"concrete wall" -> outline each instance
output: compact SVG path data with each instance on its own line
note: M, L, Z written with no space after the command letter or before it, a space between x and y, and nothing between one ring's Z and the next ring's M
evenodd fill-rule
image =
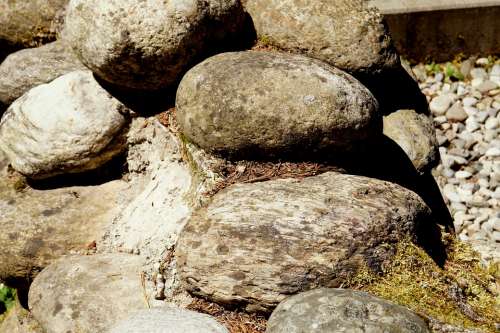
M459 54L467 56L474 55L481 55L500 54L500 0L367 0L371 5L375 5L385 14L388 25L399 52L412 60L419 61L428 61L432 60L440 62L451 60Z

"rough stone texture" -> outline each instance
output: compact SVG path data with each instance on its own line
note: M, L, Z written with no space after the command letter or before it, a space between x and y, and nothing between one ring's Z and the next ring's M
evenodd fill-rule
M160 89L176 82L189 65L211 49L220 49L220 42L239 30L243 23L244 15L243 8L238 0L219 1L213 0L208 1L194 0L183 1L147 0L113 0L104 2L100 0L72 0L68 6L65 28L63 32L63 38L71 43L75 51L84 64L100 77L119 86L141 89Z
M192 311L171 307L165 307L163 308L156 308L138 311L125 320L120 323L110 330L110 333L201 333L230 333L227 329L210 316Z
M182 80L177 93L177 119L182 131L189 139L206 150L232 155L271 154L282 155L288 153L304 154L325 148L347 150L358 143L381 133L381 122L377 102L368 90L350 75L322 62L302 56L279 53L248 51L221 54L206 60L189 71Z
M121 194L127 187L126 183L119 180L96 186L71 186L53 189L33 189L25 186L20 179L11 178L3 173L0 178L0 228L4 231L0 233L0 244L4 244L0 253L0 280L23 287L33 279L39 271L56 259L73 251L86 251L89 245L100 238L104 232L104 228L117 212L118 204L122 201Z
M363 292L343 289L316 289L287 299L278 306L270 318L267 327L266 333L301 333L305 332L318 333L342 332L363 333L431 333L424 320L414 313L406 308Z
M17 47L31 47L39 45L41 43L55 39L56 34L60 17L64 11L64 9L69 0L0 0L0 46L5 47L11 45Z
M430 210L416 194L394 184L364 177L330 173L299 180L291 179L270 181L261 183L233 185L214 196L210 204L193 215L180 236L176 251L177 262L184 288L193 293L223 304L240 304L250 311L269 311L288 295L320 287L336 287L347 281L361 267L368 267L375 271L380 271L381 266L390 262L395 244L405 238L413 238L423 224L430 221Z
M251 16L258 36L274 45L286 50L301 52L352 73L374 73L386 68L392 68L398 65L399 61L383 22L383 16L375 9L368 9L362 0L338 0L334 1L322 0L243 0L244 6Z
M104 332L111 328L114 324L128 317L130 313L148 307L141 281L141 268L144 258L137 256L125 254L106 254L108 255L76 256L63 258L55 262L42 271L33 282L29 292L29 307L33 315L47 333L73 332L84 333Z
M413 110L400 110L385 117L384 118L384 134L397 143L405 152L417 170L422 173L428 171L437 165L439 161L439 149L435 133L433 121L427 116L422 114L418 114Z
M17 302L14 308L10 309L7 315L4 320L0 324L0 333L44 333L40 326L34 319L30 313L26 310Z
M50 82L58 77L70 72L84 68L70 49L63 43L63 42L58 41L36 48L22 50L8 56L0 66L0 97L0 102L6 105L10 105L15 100L31 89L39 85Z
M129 110L120 102L114 98L97 83L89 71L77 71L65 75L47 84L34 88L13 103L5 113L0 123L0 147L4 150L15 170L31 178L45 178L64 173L75 173L95 169L123 151L125 147L123 133L127 128Z

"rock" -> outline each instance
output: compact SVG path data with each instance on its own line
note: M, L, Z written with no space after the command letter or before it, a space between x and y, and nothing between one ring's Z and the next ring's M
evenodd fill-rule
M128 185L123 181L118 180L95 186L69 186L53 189L34 189L27 186L21 179L0 175L0 228L5 231L0 234L0 244L9 244L0 250L0 280L23 288L45 267L56 259L71 252L76 251L87 252L89 246L104 234L106 224L118 213L121 196Z
M4 61L0 66L0 77L2 77L2 81L0 81L0 102L9 105L15 100L31 89L37 86L51 81L67 73L84 68L71 51L63 42L57 41L52 43L36 48L22 50L10 55Z
M11 308L4 319L0 321L0 333L44 333L39 324L34 319L29 311L25 310L17 300L16 303L12 309Z
M65 173L75 173L91 170L101 166L125 149L124 135L129 121L128 110L122 103L115 99L99 85L89 71L77 71L65 75L47 84L34 88L13 103L5 113L0 123L0 146L5 152L15 170L31 178L41 179Z
M473 68L470 73L472 79L480 79L485 80L488 78L488 74L484 68Z
M391 39L384 24L382 15L375 9L369 8L360 0L341 0L333 2L325 0L310 0L298 1L276 0L244 0L244 6L252 18L258 37L284 50L304 53L311 57L319 59L339 68L354 74L368 73L372 74L380 71L385 68L399 67L398 57L392 45Z
M291 179L277 180L260 183L234 185L215 195L210 204L193 215L181 234L175 250L179 274L185 290L218 303L246 306L247 311L269 311L289 295L320 287L338 287L347 281L363 266L378 272L382 266L390 262L396 244L402 239L414 239L421 222L430 222L430 211L418 195L395 184L369 178L329 172L321 175L300 180Z
M498 88L498 85L494 82L487 80L489 81L485 81L478 86L477 85L477 90L484 94L489 92L490 91L495 89Z
M77 332L82 333L105 332L118 322L125 319L133 312L148 307L141 280L141 266L144 259L139 256L124 254L107 254L105 255L81 256L66 257L55 262L42 271L33 282L29 292L29 307L34 317L47 333L64 332Z
M444 94L434 98L429 105L431 112L432 112L437 115L444 115L449 108L453 100L448 94Z
M261 156L293 154L308 154L326 148L339 151L350 150L360 142L378 136L381 131L381 122L377 102L368 90L350 75L319 61L297 55L278 53L249 51L221 54L210 58L192 69L185 75L178 89L176 103L178 124L187 138L208 151L238 156Z
M202 332L207 333L229 333L229 331L212 317L208 315L173 307L166 307L162 308L156 308L138 311L125 320L116 325L109 333L198 333Z
M439 156L438 145L432 120L427 115L419 114L412 110L401 110L388 116L384 117L384 134L396 142L405 152L415 167L420 172L425 172L436 166L439 161Z
M319 333L342 332L405 333L431 333L425 321L416 314L408 309L364 292L345 289L317 289L288 298L279 305L273 313L268 321L266 333L293 333L312 332Z
M139 0L119 0L103 2L99 0L73 0L68 6L63 38L69 42L82 62L96 74L103 79L118 86L136 89L155 90L167 87L177 82L188 68L207 53L223 49L226 41L241 29L244 19L244 12L238 0L219 1L211 0L166 1L160 0L145 1Z
M12 46L18 48L38 46L41 43L47 42L55 39L56 32L59 28L60 20L66 6L69 0L32 0L28 1L20 0L0 0L0 47Z
M465 121L468 117L468 115L460 104L461 103L456 103L451 108L450 107L446 113L446 118L451 122L461 122Z

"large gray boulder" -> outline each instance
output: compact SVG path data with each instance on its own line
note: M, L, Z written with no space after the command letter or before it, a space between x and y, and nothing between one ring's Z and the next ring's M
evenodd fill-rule
M400 110L385 117L383 121L384 134L398 144L403 150L411 161L418 172L423 173L429 171L439 163L439 147L436 136L433 120L425 114L419 114L412 110Z
M368 178L330 172L301 180L291 179L277 180L260 183L234 185L216 194L210 204L194 214L182 232L177 244L176 255L179 273L185 290L218 303L246 305L246 311L269 311L287 296L317 287L337 287L348 281L361 267L380 272L382 266L390 262L397 244L402 240L415 238L419 228L430 221L430 211L418 195L395 184Z
M31 89L37 86L51 81L67 73L77 70L84 69L84 67L77 59L73 52L62 42L57 41L40 47L22 50L8 56L0 65L0 97L0 103L9 105Z
M75 173L96 169L123 151L126 147L124 137L129 121L128 109L99 85L89 71L77 71L65 75L47 84L34 88L13 103L4 114L0 123L0 147L6 154L15 170L31 178L45 178L64 173Z
M0 281L6 281L13 285L23 288L45 267L58 258L73 252L87 252L92 243L100 239L104 233L106 225L115 215L121 201L121 194L128 187L124 181L118 180L95 186L71 186L53 189L37 189L29 188L22 179L0 173L0 228L4 231L0 233L0 244L4 244L0 253Z
M322 288L307 292L288 298L278 306L271 316L268 322L266 333L302 333L306 332L315 333L348 332L353 333L430 333L428 326L423 319L406 308L363 292L343 289L326 289Z
M69 0L0 0L0 46L4 47L10 45L16 47L33 47L48 41L54 40L60 24L59 20L63 15L65 7Z
M393 68L399 66L399 60L385 27L382 16L376 9L368 8L363 0L255 0L243 0L244 6L252 18L257 35L261 40L288 51L304 53L354 74L368 73L373 74L387 68Z
M378 112L378 104L368 89L348 74L317 60L298 55L265 52L247 51L220 54L206 60L189 71L182 80L177 93L176 108L178 123L184 135L193 142L208 151L245 157L259 155L307 154L324 149L332 151L348 151L361 142L381 134L381 117Z
M174 0L170 1L158 0L145 1L139 0L71 0L68 7L65 25L62 35L71 45L84 64L100 77L116 85L129 88L155 90L174 84L195 60L213 49L220 49L224 41L241 28L244 20L244 12L239 0L218 1L214 0L205 1L197 0Z
M42 271L33 282L29 292L29 307L34 317L47 333L73 332L86 333L105 332L118 322L128 317L131 313L148 307L141 279L143 257L125 254L106 254L108 255L76 256L63 258L55 262Z
M168 307L141 310L133 314L128 318L119 323L108 332L110 333L201 333L230 333L227 329L210 316L205 314L201 314L193 311L168 306Z

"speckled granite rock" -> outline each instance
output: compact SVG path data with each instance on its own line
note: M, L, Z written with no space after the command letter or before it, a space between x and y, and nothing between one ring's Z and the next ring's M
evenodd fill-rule
M319 287L337 287L354 275L360 267L368 267L375 271L380 271L381 266L390 261L396 244L401 240L415 238L418 229L430 220L430 210L416 194L394 184L364 177L330 173L299 180L290 179L270 181L261 183L233 185L214 196L209 205L195 213L181 234L176 249L178 268L185 290L222 304L242 304L249 311L269 311L288 295Z
M229 331L212 317L208 315L187 310L168 306L169 307L156 308L139 311L131 315L125 320L119 323L108 332L110 333L201 333L229 333Z
M130 88L155 90L174 84L192 63L211 49L217 50L223 47L221 42L241 28L244 18L243 8L238 0L215 1L185 0L151 0L147 1L137 0L72 0L68 6L65 27L62 34L63 38L69 42L82 62L101 78L116 85Z
M176 102L178 123L186 137L208 151L247 157L294 154L306 155L322 149L327 149L331 152L348 150L380 134L382 122L378 110L378 104L369 90L347 73L316 60L301 56L279 53L248 51L220 54L208 59L190 70L184 77L178 89Z
M123 254L105 254L107 255L75 256L63 258L55 262L42 271L33 282L29 292L29 307L33 315L47 333L73 332L84 333L104 332L111 328L114 324L128 317L129 314L148 306L141 280L141 268L145 258L138 256Z
M330 333L334 332L365 333L430 333L428 326L422 318L406 308L363 292L344 289L316 289L287 299L278 306L269 319L266 333Z
M47 83L67 73L77 70L85 68L77 59L71 50L62 42L57 41L40 47L22 50L12 54L3 61L0 66L0 98L0 104L9 105L32 88L42 84Z

